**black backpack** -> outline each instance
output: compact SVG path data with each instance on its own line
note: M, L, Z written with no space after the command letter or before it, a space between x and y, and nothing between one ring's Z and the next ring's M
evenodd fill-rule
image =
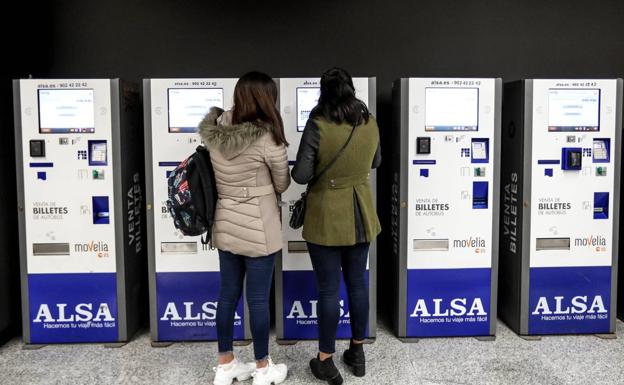
M168 178L168 199L167 203L168 209L174 220L174 225L185 236L202 236L201 240L204 245L211 244L215 209L218 197L214 173L208 150L203 146L198 146L195 153L178 165Z

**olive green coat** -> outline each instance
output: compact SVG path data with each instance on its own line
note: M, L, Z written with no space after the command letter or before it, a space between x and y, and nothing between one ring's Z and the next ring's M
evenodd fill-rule
M375 119L371 116L368 123L357 126L350 142L338 160L312 187L307 197L303 231L303 238L309 242L326 246L347 246L356 244L355 205L354 199L358 200L367 243L373 241L380 232L381 228L376 210L369 180L372 162L379 144L379 130ZM315 174L319 173L335 156L347 140L352 128L348 123L338 124L322 119L314 119L319 129L319 145L316 162Z

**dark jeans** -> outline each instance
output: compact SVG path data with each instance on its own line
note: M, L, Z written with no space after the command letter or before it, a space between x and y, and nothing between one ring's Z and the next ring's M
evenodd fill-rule
M369 247L369 243L361 243L351 246L323 246L307 242L308 248L315 273L319 295L318 312L319 348L321 352L330 354L335 352L335 341L340 312L339 300L339 291L341 279L341 267L347 289L352 336L354 340L364 340L368 321L369 305L368 289L365 277Z
M246 286L246 298L249 308L250 324L253 341L255 360L264 360L268 355L269 332L270 322L269 297L276 253L261 257L249 257L235 254L225 251L219 250L220 272L220 289L216 320L219 353L224 353L233 351L233 335L235 311L242 292L245 274L247 275Z

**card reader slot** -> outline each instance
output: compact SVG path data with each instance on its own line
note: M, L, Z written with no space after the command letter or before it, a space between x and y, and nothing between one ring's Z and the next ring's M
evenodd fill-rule
M307 243L304 241L289 241L288 244L288 251L292 253L306 253L308 252Z
M414 251L449 251L449 239L414 239L413 242Z
M161 253L166 254L197 254L198 250L197 242L161 242Z
M50 255L48 256L57 255L70 255L70 247L69 243L33 243L32 248L33 246L33 256L39 256Z
M570 250L570 238L536 238L536 251L549 250Z

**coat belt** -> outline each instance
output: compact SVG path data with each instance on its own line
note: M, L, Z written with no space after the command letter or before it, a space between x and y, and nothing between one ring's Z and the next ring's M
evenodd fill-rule
M235 186L219 184L217 186L218 194L221 195L231 197L238 197L242 198L257 197L267 195L274 193L274 185L254 186Z

